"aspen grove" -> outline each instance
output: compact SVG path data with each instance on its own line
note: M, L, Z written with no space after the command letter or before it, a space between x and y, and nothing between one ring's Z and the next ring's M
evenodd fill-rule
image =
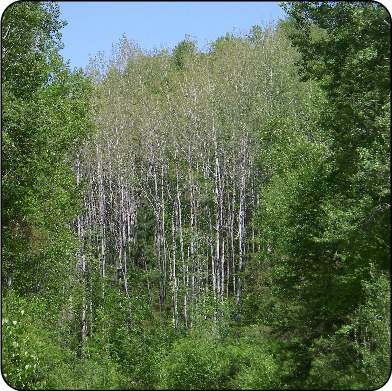
M390 16L382 5L369 2L285 2L286 20L227 34L201 49L196 37L188 36L175 47L145 50L124 35L109 54L97 53L84 71L70 71L57 52L61 46L58 33L64 22L59 20L61 4L19 2L8 7L2 22L3 53L2 160L2 376L11 387L42 389L364 389L382 387L390 374L390 75ZM38 75L22 81L20 69L31 68ZM39 33L43 20L52 22L52 32ZM23 41L31 56L18 56ZM38 33L47 45L33 46ZM18 36L14 26L20 22L25 35ZM354 30L366 38L357 40Z

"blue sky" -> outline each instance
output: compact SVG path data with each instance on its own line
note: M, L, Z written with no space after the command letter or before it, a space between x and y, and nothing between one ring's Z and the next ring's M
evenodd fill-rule
M85 67L89 61L89 54L93 57L100 51L109 56L113 44L118 43L123 34L130 40L136 41L140 47L147 49L160 48L162 43L163 47L174 48L187 34L197 37L199 48L234 30L247 30L254 25L284 18L284 11L278 6L278 2L266 1L247 2L243 1L235 2L161 2L105 1L99 2L59 1L61 18L69 23L62 31L62 38L65 48L59 52L66 60L70 60L71 70L75 67Z

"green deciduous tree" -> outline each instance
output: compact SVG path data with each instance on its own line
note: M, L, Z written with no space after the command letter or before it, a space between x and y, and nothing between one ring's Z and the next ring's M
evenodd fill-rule
M2 283L3 305L14 299L24 302L20 310L29 315L25 323L26 315L20 319L11 319L14 314L6 304L2 316L10 321L6 324L13 337L3 334L3 373L11 374L7 380L12 387L41 387L54 385L51 373L53 363L61 364L62 360L56 354L56 345L69 331L65 313L68 309L68 301L74 285L73 273L78 245L73 225L81 205L80 187L76 183L73 162L80 147L91 133L92 123L89 118L91 85L81 70L71 71L58 52L62 47L60 30L66 24L59 19L59 8L56 3L34 2L15 2L5 10L2 20L2 254ZM34 356L35 352L39 358L39 370L30 363L24 359ZM39 322L34 320L33 311L42 316ZM23 351L11 350L17 346L22 350L28 342L30 346ZM67 349L61 350L66 362ZM14 329L13 320L18 322ZM40 304L34 305L36 299Z
M65 23L59 19L59 7L51 3L38 3L21 2L12 4L5 12L2 22L2 170L2 252L3 258L2 279L5 286L12 284L12 275L21 272L17 259L24 258L44 253L56 235L68 231L66 224L72 221L78 206L77 190L73 173L66 159L71 159L76 147L83 142L91 127L88 117L89 105L88 101L89 85L80 71L71 72L57 52L61 48L60 31ZM17 289L18 282L14 281Z
M343 335L341 330L356 330L352 322L353 316L362 330L379 327L374 318L366 318L360 308L367 308L370 304L369 287L376 283L371 273L381 273L389 282L390 234L390 145L389 141L390 99L390 19L386 10L379 4L371 3L290 2L283 5L290 18L282 24L300 55L297 63L303 81L316 80L325 98L315 100L313 110L320 113L310 125L310 129L319 129L323 142L319 152L308 150L304 164L287 171L287 164L283 164L279 176L272 176L271 185L263 197L260 222L265 227L264 240L271 244L271 252L265 251L267 259L273 259L276 265L273 274L277 314L272 322L275 331L280 330L280 336L284 339L291 335L299 336L297 348L291 346L295 362L304 364L303 377L289 380L303 387L367 387L375 382L373 376L375 357L385 351L381 347L359 353L351 336ZM335 376L320 377L320 368L328 368ZM379 385L387 380L378 366ZM282 154L290 156L292 147ZM367 364L369 377L363 376ZM388 295L383 299L388 302Z

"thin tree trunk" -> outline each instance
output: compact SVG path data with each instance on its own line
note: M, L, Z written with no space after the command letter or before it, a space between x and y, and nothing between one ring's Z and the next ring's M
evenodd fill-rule
M172 216L172 238L173 242L172 247L172 268L171 272L172 280L173 314L173 324L175 329L178 330L178 311L177 294L178 288L177 284L176 267L177 246L176 239L176 229L175 229L177 222L177 217L178 215L176 202L174 202L174 206L175 210L174 212L175 216Z
M245 170L246 162L245 145L245 141L246 140L242 139L241 144L242 159L242 163L240 181L240 205L238 221L239 227L239 270L238 277L237 300L237 315L239 321L241 317L242 284L241 275L243 268L243 261L245 253L245 189Z
M179 176L177 164L176 160L176 177L177 183L176 187L177 193L177 200L179 219L178 223L179 223L180 247L182 263L183 275L184 299L184 325L186 330L188 326L188 304L187 289L186 270L185 259L184 248L183 233L182 222L181 205L181 201L180 197L181 193L179 187Z
M82 297L81 315L80 319L81 327L81 338L82 348L86 346L86 313L87 309L86 298L85 293L86 295L86 260L84 252L84 220L82 215L78 215L78 237L80 244L80 263L79 267L81 271ZM77 158L77 176L76 180L79 187L80 184L80 179L81 173L79 155Z

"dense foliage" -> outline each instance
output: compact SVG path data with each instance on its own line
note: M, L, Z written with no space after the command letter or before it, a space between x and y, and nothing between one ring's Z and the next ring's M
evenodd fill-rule
M199 51L196 39L188 36L172 50L145 51L124 36L107 59L102 53L91 59L88 69L71 71L60 55L62 26L59 5L43 2L19 2L7 7L2 20L2 375L10 386L22 389L373 389L386 383L390 371L390 16L380 4L367 2L291 2L283 4L288 19L268 26L253 26L248 32L228 34L211 43L208 52Z

